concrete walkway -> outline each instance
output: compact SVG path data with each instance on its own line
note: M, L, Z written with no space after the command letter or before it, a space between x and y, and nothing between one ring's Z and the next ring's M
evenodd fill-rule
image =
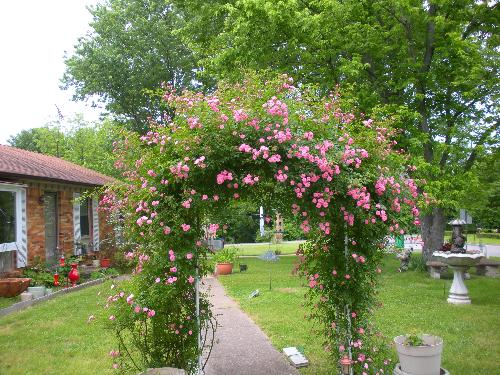
M210 357L205 369L205 375L299 375L298 371L290 365L284 355L274 348L267 337L253 321L238 307L237 303L227 296L221 284L214 278L210 277L203 280L206 287L210 288L210 299L213 305L214 314L218 315L219 326L215 335L215 343Z

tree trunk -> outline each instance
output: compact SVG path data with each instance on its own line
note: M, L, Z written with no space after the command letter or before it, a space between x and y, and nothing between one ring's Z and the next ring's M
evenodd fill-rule
M425 215L423 218L421 227L423 244L422 254L426 261L430 260L433 252L439 250L442 246L444 241L445 219L444 212L442 208L434 208L432 213Z

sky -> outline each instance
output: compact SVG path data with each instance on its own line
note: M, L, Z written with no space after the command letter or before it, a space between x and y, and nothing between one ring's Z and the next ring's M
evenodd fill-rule
M84 35L90 28L91 16L85 6L97 4L98 0L11 0L0 2L0 144L7 144L7 139L25 129L42 126L51 121L57 119L57 106L65 117L70 117L75 113L83 113L86 120L92 121L98 119L99 111L83 103L76 103L71 100L72 92L59 89L60 81L65 69L63 58L65 51L71 52L79 37Z

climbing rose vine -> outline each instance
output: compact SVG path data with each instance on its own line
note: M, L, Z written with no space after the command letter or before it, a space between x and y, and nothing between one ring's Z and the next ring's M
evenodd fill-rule
M238 201L248 201L278 210L289 220L297 220L308 240L299 250L297 270L303 276L310 310L309 316L320 323L325 349L332 357L332 368L345 355L352 359L355 374L382 374L384 366L375 343L376 335L370 323L374 305L375 286L385 236L390 233L402 234L411 225L418 224L417 187L408 174L411 170L401 152L395 149L394 132L386 120L379 121L346 112L337 93L322 98L315 87L294 87L291 77L282 76L265 82L254 76L238 85L223 85L211 95L187 92L178 93L168 87L163 98L175 112L173 119L167 118L164 126L152 122L150 131L142 137L130 135L116 146L119 157L116 165L122 169L126 182L110 189L101 203L102 209L121 212L127 236L136 246L127 256L135 261L136 268L130 285L110 297L110 321L119 338L120 346L114 353L115 366L155 367L172 366L194 371L196 366L198 327L195 312L195 280L209 271L207 263L210 253L203 240L207 232L217 232L220 223L212 223L213 214ZM210 326L212 317L206 296L202 294L200 323L203 330Z

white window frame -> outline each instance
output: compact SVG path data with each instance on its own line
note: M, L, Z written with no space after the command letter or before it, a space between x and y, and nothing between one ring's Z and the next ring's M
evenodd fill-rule
M23 211L26 212L26 203L25 198L23 202L23 196L26 197L26 191L25 187L19 185L0 183L0 191L6 191L15 193L16 206L16 211L15 215L16 221L16 241L7 243L0 243L0 252L18 251L22 251L24 249L23 242L26 243L26 217L23 213ZM22 232L24 227L24 233Z

